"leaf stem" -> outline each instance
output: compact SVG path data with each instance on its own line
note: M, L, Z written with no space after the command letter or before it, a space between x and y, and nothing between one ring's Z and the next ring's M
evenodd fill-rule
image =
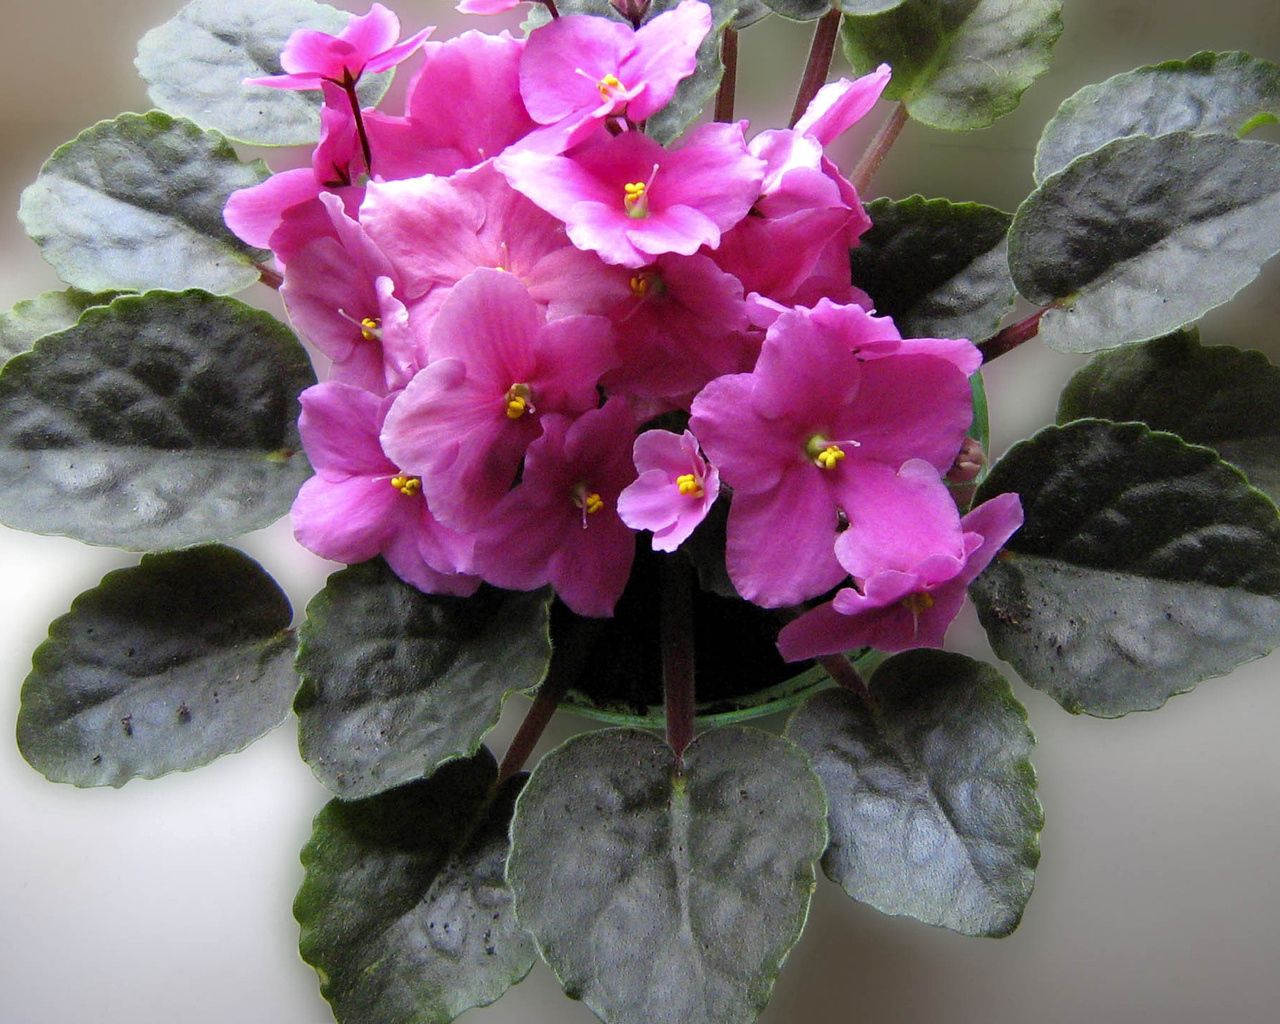
M731 25L724 28L721 51L724 71L716 97L714 117L717 122L731 122L734 116L738 48L737 33Z
M522 769L570 687L574 675L569 672L556 672L548 675L539 689L533 702L504 757L499 768L497 784L502 784Z
M259 270L261 283L274 290L279 290L283 282L283 278L281 274L274 269L255 263L254 267Z
M540 0L546 8L552 19L556 19L560 17L557 5L555 0Z
M372 164L371 149L364 122L359 98L356 91L356 80L350 77L350 73L346 72L342 85L351 106L365 164L365 173L372 175Z
M837 8L822 17L817 23L808 60L795 101L789 126L794 127L824 83L829 72L842 15Z
M1036 311L1027 317L1002 329L995 335L977 346L982 355L984 364L1014 349L1037 335L1040 321L1050 307L1046 307Z
M689 567L677 557L667 557L663 563L663 583L661 617L661 634L665 717L668 742L675 754L678 771L683 769L683 753L693 739L695 714L695 668L692 605L692 584Z
M869 699L870 691L865 681L852 663L844 655L837 654L821 656L816 659L828 674L839 686L864 698Z
M909 118L905 105L900 102L895 104L890 114L872 140L867 150L859 160L853 171L850 179L856 191L861 194L867 189Z

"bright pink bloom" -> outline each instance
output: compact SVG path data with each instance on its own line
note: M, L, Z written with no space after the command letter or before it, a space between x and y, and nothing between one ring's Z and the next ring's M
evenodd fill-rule
M715 248L724 232L745 217L758 195L765 164L747 152L740 124L701 125L676 148L669 151L637 130L578 147L565 157L512 147L494 162L515 188L567 225L568 236L577 247L597 252L606 262L639 268L666 252L691 255L703 245Z
M457 285L433 323L428 345L431 361L409 384L387 418L383 434L383 447L404 467L423 478L424 494L438 516L458 528L474 528L509 490L518 473L526 448L540 435L548 413L577 414L597 407L597 380L616 360L608 321L598 317L572 316L548 322L523 285L509 273L481 268Z
M519 5L524 0L462 0L456 6L456 10L464 14L490 15L504 13Z
M623 491L618 500L618 512L624 522L634 530L651 530L654 551L674 552L705 517L719 494L719 474L701 455L696 438L687 430L681 435L662 430L649 430L636 438L632 454L639 477Z
M299 29L291 35L280 56L284 75L247 79L245 83L287 90L310 90L319 88L326 81L344 85L355 84L366 72L376 74L389 70L409 57L423 44L434 28L430 26L398 44L400 24L395 14L379 3L374 3L366 16L352 16L346 28L337 36L311 29Z
M1004 493L977 507L961 520L932 466L908 461L899 474L916 482L918 493L928 492L934 522L923 523L917 514L896 530L880 536L889 546L877 549L871 544L860 544L842 560L855 578L856 588L841 589L833 598L783 628L777 645L788 662L870 646L889 653L920 647L942 647L946 630L962 606L967 586L983 571L1024 520L1018 495Z
M465 596L475 592L480 580L464 574L470 557L470 541L436 522L415 478L405 474L385 456L377 438L391 400L345 384L329 382L307 389L301 396L302 412L299 425L304 447L316 473L302 487L291 510L295 535L301 544L322 557L352 565L382 555L398 577L426 592Z
M303 336L334 362L334 378L380 394L403 387L424 362L425 347L416 341L404 303L395 295L394 274L389 261L372 242L360 224L346 213L339 197L324 193L319 200L330 219L330 231L305 244L298 252L289 254L281 294L291 319Z
M679 82L696 71L698 47L713 25L710 7L698 0L684 0L677 7L652 19L636 31L629 25L604 18L584 15L560 17L531 34L520 69L520 89L531 116L540 123L561 125L560 150L579 142L606 117L624 115L638 124L668 104Z
M574 420L557 414L545 417L542 436L528 448L521 482L494 509L476 539L474 566L481 577L500 587L528 590L550 583L567 606L579 615L609 617L628 580L635 550L635 536L617 514L619 493L636 477L630 454L635 423L624 399L615 398Z
M753 373L722 376L706 386L693 402L690 426L726 484L734 488L728 527L727 563L731 579L743 597L768 607L795 604L823 593L846 575L833 550L843 517L852 532L892 520L898 513L893 474L908 459L923 459L942 472L950 467L973 417L968 377L981 359L969 342L945 340L900 340L890 320L875 317L858 306L837 306L825 300L812 310L797 309L780 317L770 329Z

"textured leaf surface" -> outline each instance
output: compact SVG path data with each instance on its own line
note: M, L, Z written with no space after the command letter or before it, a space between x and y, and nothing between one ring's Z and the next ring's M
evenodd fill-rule
M295 688L290 603L277 585L256 563L233 549L213 546L144 557L139 566L109 573L96 588L78 596L68 613L52 623L48 640L35 651L32 673L23 685L17 732L22 755L49 780L83 786L120 786L136 777L152 779L174 771L192 769L243 748L284 720Z
M74 287L93 292L199 287L215 293L232 293L253 285L260 277L253 260L264 255L243 245L223 222L222 211L231 192L260 183L270 175L264 163L242 164L230 144L218 134L205 132L192 123L155 111L144 115L128 114L97 124L54 152L22 196L19 213L25 228L62 279Z
M513 692L528 690L543 681L550 659L548 594L505 592L487 588L468 598L427 595L402 582L380 559L337 572L310 604L300 634L298 666L303 682L296 701L302 755L325 786L346 799L370 796L431 774L442 762L473 754L498 720L504 700Z
M1027 521L998 559L972 585L971 592L996 654L1013 664L1029 684L1050 694L1070 711L1109 717L1159 707L1170 697L1280 646L1280 515L1273 504L1211 450L1186 444L1171 434L1150 432L1143 424L1080 420L1063 427L1050 427L1009 451L978 490L976 503L1008 490L1020 493Z
M1238 51L1221 53L1201 52L1187 59L1138 68L1082 89L1066 100L1044 130L1036 152L1035 175L1037 183L1067 166L1077 157L1119 138L1134 135L1156 136L1178 131L1240 134L1280 115L1280 67Z
M830 0L764 0L765 4L775 13L794 21L809 21L818 19L833 9Z
M803 929L814 884L814 864L826 844L825 805L820 786L802 753L788 741L752 729L726 728L703 734L686 750L684 775L675 774L670 748L647 733L612 729L578 736L542 760L517 803L508 873L519 917L571 997L580 998L608 1024L745 1024L754 1020L767 1002L780 966Z
M891 65L894 73L884 96L904 103L913 120L941 129L968 130L985 127L1015 108L1023 92L1048 68L1052 48L1062 29L1060 0L908 0L883 14L845 18L843 33L845 52L856 73L867 74L883 62Z
M1024 710L994 668L956 654L919 650L894 657L878 668L870 683L871 701L837 688L816 694L791 717L786 734L807 752L828 796L831 842L822 862L826 873L853 897L885 913L904 914L969 935L1004 936L1017 926L1033 886L1043 815L1035 794L1036 778L1028 756L1034 744Z
M75 324L84 310L93 306L109 304L115 293L95 295L70 289L62 292L47 292L33 299L21 301L6 313L0 314L0 367L13 356L29 350L39 338L65 329Z
M149 87L148 95L158 107L218 131L235 141L266 146L314 144L320 135L320 91L287 91L243 84L245 79L282 74L279 55L292 32L305 28L338 35L350 19L348 13L310 0L193 0L171 20L147 33L140 41L135 65ZM375 106L391 83L390 73L363 78L359 91L364 106Z
M713 21L712 29L702 41L697 54L697 70L679 84L671 101L648 120L645 132L664 144L674 141L698 117L704 107L716 94L723 76L722 44L724 28L733 23L738 11L738 0L709 0ZM653 0L648 20L676 7L681 0Z
M1010 234L1010 262L1015 283L1022 295L1037 303L1059 302L1063 307L1050 309L1040 321L1039 337L1060 351L1092 351L1166 335L1230 299L1256 276L1263 262L1280 250L1280 148L1265 142L1179 132L1155 138L1136 136L1118 140L1081 157L1046 181L1018 208Z
M1245 473L1252 483L1280 503L1280 367L1273 366L1262 353L1225 346L1202 347L1193 329L1137 346L1129 346L1100 354L1074 376L1061 396L1057 422L1092 417L1117 421L1141 421L1155 430L1172 432L1191 443L1208 446Z
M498 770L490 753L483 749L475 757L445 765L430 778L357 802L331 801L315 819L312 837L301 854L306 876L293 908L301 927L300 954L319 973L322 991L340 1024L445 1024L470 1008L490 1004L530 971L536 956L532 940L515 924L510 893L503 878L512 809L525 777L512 778L491 795Z
M42 339L33 351L11 359L0 376L0 520L16 528L137 550L178 547L225 538L267 525L284 514L309 471L297 435L298 393L315 380L306 353L289 330L271 317L235 300L195 292L118 297L109 307L90 309L72 329Z
M762 21L773 13L769 6L761 0L739 0L736 6L736 12L733 22L734 29L740 31Z
M980 340L991 334L1012 305L1016 294L1008 269L1006 236L1012 216L989 206L913 196L901 201L879 199L866 206L874 224L851 253L854 282L874 297L878 314L891 316L905 337L953 337Z

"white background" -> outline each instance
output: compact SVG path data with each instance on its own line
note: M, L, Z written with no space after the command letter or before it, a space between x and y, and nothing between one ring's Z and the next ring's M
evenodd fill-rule
M1280 1016L1279 925L1280 661L1274 656L1175 699L1162 711L1110 722L1071 718L1046 697L1017 684L1041 743L1035 756L1048 820L1036 893L1019 932L999 942L962 938L855 905L825 880L819 887L809 928L781 978L765 1024L947 1022L1272 1022ZM49 784L23 763L11 741L0 742L0 1024L322 1024L330 1018L310 970L297 959L290 903L301 876L296 856L326 795L297 757L288 725L255 747L194 774L131 784L121 791L83 791ZM1131 67L1204 49L1242 48L1280 59L1280 9L1274 0L1171 2L1069 0L1055 66L1013 114L988 131L955 136L909 125L874 191L901 197L916 191L1013 207L1029 190L1032 151L1042 123L1075 87ZM0 208L0 305L57 285L12 217L18 195L50 150L95 120L148 106L130 65L137 37L176 10L179 0L2 0L5 55L0 64ZM14 723L20 685L47 624L108 569L133 563L133 556L0 529L0 722ZM997 452L1051 419L1058 387L1080 362L1032 345L995 363L988 375ZM743 36L742 111L766 125L786 111L806 46L808 29L775 21ZM1280 275L1275 267L1205 325L1206 341L1264 348L1280 361ZM590 1012L564 1000L548 971L541 967L501 1003L466 1017L477 1024L587 1022ZM294 547L285 523L244 542L286 585L300 609L329 568ZM443 3L407 0L397 6L408 31L434 21L445 35L459 22ZM967 612L953 633L956 648L982 655L984 642ZM517 700L493 740L500 752L523 708ZM569 718L553 727L549 743L588 723ZM846 167L872 126L855 133L842 156Z

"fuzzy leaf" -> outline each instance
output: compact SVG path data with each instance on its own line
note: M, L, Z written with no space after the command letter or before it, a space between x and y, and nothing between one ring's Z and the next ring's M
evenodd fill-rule
M1023 92L1048 68L1052 48L1062 30L1061 0L907 0L882 14L846 17L843 28L844 50L856 74L867 74L883 62L892 65L893 77L883 96L903 102L914 121L946 130L970 130L985 127L1015 108Z
M50 780L82 786L120 786L136 777L153 779L174 771L192 769L245 747L284 720L295 688L290 604L276 583L253 561L234 549L213 546L144 557L139 566L109 573L96 588L78 596L68 613L51 624L49 639L34 652L32 673L23 685L17 733L23 757Z
M22 193L19 215L27 231L59 276L71 286L91 292L197 288L217 293L237 293L260 279L254 261L267 255L247 247L224 225L222 211L231 192L261 183L270 173L261 161L244 165L224 137L154 110L146 115L124 114L91 127L53 153L32 185Z
M1024 710L996 669L960 655L919 649L885 661L870 681L871 701L837 688L816 694L789 720L787 735L807 752L828 796L831 843L822 861L825 872L852 897L886 913L906 915L969 935L1003 936L1016 928L1033 887L1043 815L1036 796L1036 776L1028 757L1034 744Z
M826 844L825 805L819 784L802 753L788 741L754 730L728 727L701 735L686 751L683 775L676 772L670 748L648 733L611 729L575 737L541 761L517 803L508 871L520 923L529 930L570 997L581 999L608 1024L749 1024L768 1001L780 965L802 932L815 882L814 863Z
M1013 304L1016 294L1008 269L1006 238L1011 215L977 203L953 203L944 199L929 200L917 195L901 201L879 199L866 206L874 224L851 253L854 282L874 297L878 314L891 316L905 337L983 338L991 334Z
M347 25L350 14L311 0L193 0L169 21L147 33L140 41L135 65L148 86L148 94L157 107L220 132L235 141L262 146L313 145L320 135L320 91L288 91L244 84L244 79L282 74L280 54L291 33L302 28L337 34ZM363 106L375 106L389 88L392 73L364 77L358 90Z
M834 8L830 0L763 0L766 6L775 13L793 21L812 21L822 17Z
M312 836L301 855L306 874L293 911L301 927L300 952L321 978L321 991L341 1024L447 1024L468 1009L493 1002L528 973L536 959L532 940L515 924L510 893L503 879L512 809L525 777L513 778L491 793L498 772L491 754L483 749L473 757L442 766L432 777L358 802L330 801L315 819Z
M427 595L400 580L380 559L335 572L309 606L300 634L298 669L303 681L296 702L302 755L320 780L343 799L364 798L427 776L447 760L473 755L498 720L504 700L512 693L536 687L546 675L551 654L548 619L549 596L546 592L520 593L486 589L469 598Z
M21 301L6 313L0 315L0 368L11 357L31 349L37 340L46 335L59 332L75 324L86 308L108 304L115 297L115 293L95 295L72 289L60 292L47 292L33 299Z
M1230 298L1256 277L1262 264L1280 249L1280 148L1265 142L1180 132L1153 138L1139 135L1121 139L1085 155L1048 179L1018 208L1010 233L1009 257L1015 283L1023 296L1036 303L1058 303L1040 321L1039 337L1059 351L1088 352L1162 336L1193 321Z
M120 297L108 306L89 309L71 329L43 338L32 351L9 360L0 376L0 520L15 528L137 550L180 547L231 537L269 524L286 512L309 471L297 434L298 394L315 380L307 355L291 332L272 317L232 299L195 291Z
M1013 664L1029 684L1050 694L1068 710L1107 718L1158 707L1203 679L1224 674L1280 645L1280 518L1276 506L1208 448L1187 445L1172 434L1151 432L1142 424L1080 419L1063 427L1050 427L1010 450L978 490L976 503L1009 490L1020 494L1027 521L1002 553L970 588L995 653Z
M1196 330L1188 330L1137 346L1128 346L1100 354L1074 376L1060 398L1058 423L1090 417L1121 421L1141 421L1153 429L1175 433L1188 442L1214 448L1223 458L1242 470L1254 485L1280 503L1280 368L1271 364L1263 353L1225 346L1201 347Z
M1035 178L1038 183L1070 164L1074 159L1117 139L1133 135L1157 136L1179 131L1220 133L1241 136L1263 123L1275 122L1280 114L1280 67L1238 51L1222 53L1202 52L1188 58L1135 69L1082 89L1066 100L1045 128L1036 150Z

